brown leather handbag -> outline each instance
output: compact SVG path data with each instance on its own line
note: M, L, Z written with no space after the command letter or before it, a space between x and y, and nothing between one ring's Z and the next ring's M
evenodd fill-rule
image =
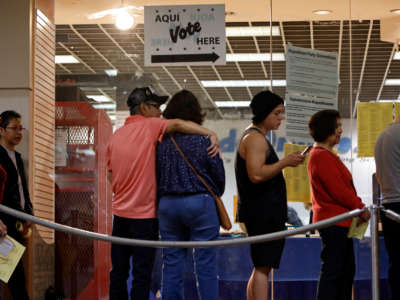
M232 226L229 216L226 210L223 202L221 198L215 194L206 182L188 160L178 145L173 137L174 136L170 136L171 140L179 153L181 156L203 184L214 198L216 202L216 205L219 218L220 224L221 227L226 230L231 230Z

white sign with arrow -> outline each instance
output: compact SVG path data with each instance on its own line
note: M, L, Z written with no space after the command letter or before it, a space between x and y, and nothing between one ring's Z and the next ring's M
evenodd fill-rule
M145 66L170 65L168 66L191 65L224 65L226 61L225 20L225 5L219 5L162 6L145 6L144 11L144 33L145 45L144 49L145 61Z

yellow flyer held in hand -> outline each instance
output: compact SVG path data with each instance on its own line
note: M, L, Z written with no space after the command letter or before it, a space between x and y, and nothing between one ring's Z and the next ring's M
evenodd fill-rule
M362 224L357 225L359 218L360 217L354 217L351 224L347 237L350 238L357 238L360 240L362 240L363 239L367 228L369 223L368 221L366 222L360 223Z
M9 236L8 235L3 238L0 238L0 279L7 284L9 280L25 250L25 247Z

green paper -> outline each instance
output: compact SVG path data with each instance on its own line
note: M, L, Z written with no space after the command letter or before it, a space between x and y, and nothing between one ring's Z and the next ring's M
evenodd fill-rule
M347 237L350 238L357 238L360 240L362 240L363 239L367 228L369 223L368 221L362 223L357 226L357 225L359 218L360 217L354 217L350 226Z

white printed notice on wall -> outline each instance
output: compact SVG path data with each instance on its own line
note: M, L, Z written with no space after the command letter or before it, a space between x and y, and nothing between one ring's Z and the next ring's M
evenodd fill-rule
M161 6L145 6L144 11L144 46L145 66L153 66L162 65L166 66L193 65L224 65L226 61L225 22L225 5L220 5Z
M293 143L306 142L310 143L313 142L312 138L308 132L308 122L311 116L315 113L321 110L326 109L337 109L337 102L333 99L322 99L306 96L297 95L291 94L287 94L285 99L286 105L285 104L286 118L286 136L294 138Z
M292 93L297 93L308 94L316 97L332 99L337 99L338 91L337 53L296 47L288 45L286 52L286 71L287 89Z
M328 109L337 109L338 105L338 62L337 53L303 48L288 45L286 51L286 78L287 82L286 91L286 136L295 138L295 142L311 142L312 140L308 133L308 121L310 116L319 110Z

